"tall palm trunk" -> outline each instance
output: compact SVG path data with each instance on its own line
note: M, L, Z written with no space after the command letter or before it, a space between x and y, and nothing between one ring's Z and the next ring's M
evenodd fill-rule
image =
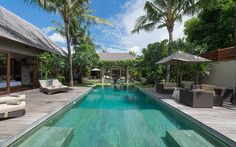
M235 1L234 14L234 41L235 49L234 54L236 57L236 3ZM235 98L236 96L236 76L235 78Z
M72 63L72 54L71 52L70 33L69 31L70 23L69 24L70 20L68 17L67 20L64 20L65 25L65 29L67 44L68 53L68 57L69 69L68 68L69 72L69 86L73 86L73 78Z
M173 27L168 27L169 40L168 47L168 54L169 56L172 52L172 48L173 36ZM169 82L170 80L170 65L167 65L167 70L166 81Z
M235 52L235 56L236 54L236 3L235 1L234 14L234 38Z

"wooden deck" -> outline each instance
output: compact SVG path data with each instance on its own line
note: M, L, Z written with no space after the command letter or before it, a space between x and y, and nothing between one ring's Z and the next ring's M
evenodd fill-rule
M154 96L158 99L160 99L170 105L176 108L199 121L211 128L215 130L234 141L236 141L236 105L231 105L226 103L225 102L224 107L202 108L194 108L186 106L175 101L175 99L171 98L171 95L165 95L157 93L154 89L142 89Z
M25 130L29 129L30 126L34 123L38 121L42 118L46 116L50 113L58 110L72 100L82 95L90 90L92 88L86 87L74 87L73 89L66 93L59 93L51 95L47 95L43 93L39 92L39 89L35 89L26 91L20 93L26 94L26 115L17 118L0 120L0 142L6 140L16 134Z

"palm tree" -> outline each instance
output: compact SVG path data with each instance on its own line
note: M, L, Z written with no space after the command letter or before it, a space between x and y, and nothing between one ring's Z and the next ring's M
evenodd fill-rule
M72 86L73 86L73 80L72 63L71 44L71 35L69 30L70 30L71 25L71 21L74 16L77 16L80 11L82 6L86 3L88 3L89 0L25 0L25 2L33 4L35 4L41 8L49 12L54 13L58 13L62 18L64 22L65 30L65 34L67 42L68 55L69 71L69 85Z
M169 36L168 50L168 54L171 54L172 52L173 33L174 27L176 21L182 21L182 16L186 14L191 14L196 10L193 8L197 8L195 7L196 1L194 0L152 0L150 1L146 1L144 8L144 11L147 13L144 15L139 17L136 21L135 27L132 33L139 33L140 30L149 31L153 31L157 26L157 30L158 29L165 27L167 28ZM167 73L166 80L169 81L170 75L170 66L168 66L167 69Z
M98 24L102 24L110 26L112 26L112 24L108 21L102 18L92 15L93 11L88 9L87 5L83 5L85 6L81 7L77 14L77 17L76 15L71 18L71 26L69 31L70 31L71 40L71 44L74 48L76 53L78 53L78 52L82 53L82 51L77 51L81 48L77 48L81 45L86 44L93 44L93 41L90 36L88 30L90 25L93 24L97 25ZM61 23L57 21L53 21L53 23L57 26L51 27L49 27L53 30L57 31L61 36L65 36L65 29L64 24ZM79 72L77 71L72 74L76 76L74 77L79 77L75 75ZM81 67L80 71L80 73L83 73L83 69ZM83 66L77 65L74 66L79 67L77 66L82 67Z

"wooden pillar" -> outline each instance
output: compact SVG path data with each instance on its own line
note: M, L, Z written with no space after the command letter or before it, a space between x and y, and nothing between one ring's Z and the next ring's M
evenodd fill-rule
M104 67L102 67L101 71L101 75L102 83L104 83Z
M121 69L120 67L120 71L119 78L123 77L120 75L122 74Z
M126 82L128 85L129 81L129 70L127 65L126 72Z
M39 74L39 63L37 59L35 58L33 58L32 63L33 69L33 73L32 77L33 75L32 80L33 88L38 88L39 86L39 80L38 82L39 78L38 76Z
M10 72L11 72L10 57L10 53L7 53L6 64L7 62L6 76L6 91L8 95L10 92L10 84L11 76Z

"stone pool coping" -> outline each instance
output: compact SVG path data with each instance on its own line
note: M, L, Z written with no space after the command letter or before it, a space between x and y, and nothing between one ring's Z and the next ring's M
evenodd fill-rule
M166 106L172 110L176 112L183 117L185 117L186 118L199 127L212 135L226 144L233 147L236 146L236 142L231 139L230 138L215 130L208 126L202 122L187 114L179 109L174 107L166 102L162 100L161 95L159 96L155 95L148 91L143 88L142 88L138 86L136 86L139 90L146 94L150 96L155 100L161 103Z

